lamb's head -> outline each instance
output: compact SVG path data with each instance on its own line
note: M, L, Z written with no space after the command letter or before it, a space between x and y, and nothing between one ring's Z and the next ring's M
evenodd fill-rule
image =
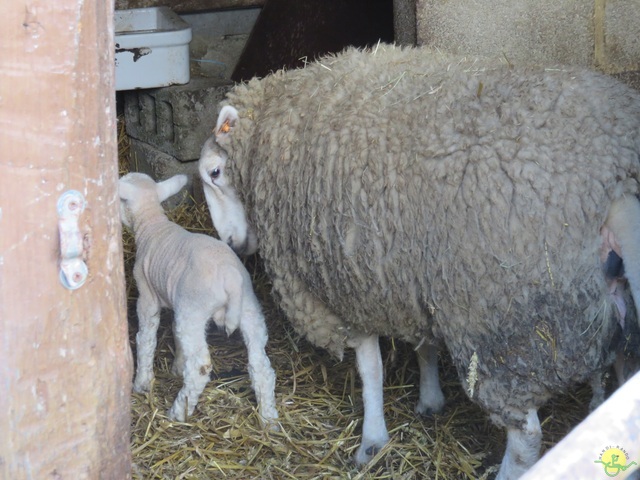
M254 232L247 221L243 205L238 198L234 189L228 182L225 172L225 168L227 160L227 153L217 144L215 136L211 136L205 143L202 149L198 168L202 180L205 196L213 223L222 241L226 242L238 255L249 255L257 251L257 240ZM221 127L215 127L217 131Z
M133 172L127 174L120 178L118 186L120 201L120 215L122 223L132 229L135 219L149 211L162 211L161 202L179 192L187 184L187 177L184 175L176 175L166 180L157 183L149 176L143 173Z

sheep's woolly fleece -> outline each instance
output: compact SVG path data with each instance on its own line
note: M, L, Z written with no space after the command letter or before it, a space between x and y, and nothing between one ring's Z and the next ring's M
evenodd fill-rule
M323 58L303 69L284 71L234 87L226 102L238 109L241 118L229 145L228 175L246 206L249 220L256 227L261 253L278 299L296 329L340 357L350 337L364 332L391 336L415 343L434 337L445 341L462 379L475 381L472 396L508 424L516 421L510 414L539 406L546 398L600 368L617 327L599 263L600 230L612 200L626 194L638 194L640 138L640 94L608 77L577 68L540 69L520 68L482 60L448 57L436 52L380 45L371 51L352 50ZM469 370L472 358L477 359L477 368Z

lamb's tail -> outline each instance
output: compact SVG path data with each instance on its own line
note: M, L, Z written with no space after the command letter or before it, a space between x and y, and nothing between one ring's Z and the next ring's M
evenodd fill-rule
M623 259L625 276L628 281L637 310L640 311L640 201L634 195L629 195L616 200L612 205L604 228L613 233L612 249ZM638 319L640 323L640 314Z

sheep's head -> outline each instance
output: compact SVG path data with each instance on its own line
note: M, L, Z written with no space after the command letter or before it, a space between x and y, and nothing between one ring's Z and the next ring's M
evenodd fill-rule
M134 219L146 208L161 208L161 202L174 195L180 191L187 183L187 177L184 175L176 175L164 181L156 183L151 177L143 173L133 172L121 177L118 184L120 201L120 215L122 223L127 227L132 228Z
M257 251L257 240L255 234L246 219L244 207L238 198L234 189L228 182L225 173L227 154L216 142L216 138L212 136L205 143L202 149L198 167L201 178L206 199L214 226L222 241L226 242L238 255L249 255Z

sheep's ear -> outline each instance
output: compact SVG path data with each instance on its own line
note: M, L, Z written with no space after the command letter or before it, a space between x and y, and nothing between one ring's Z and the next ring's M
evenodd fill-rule
M156 184L156 189L158 197L161 202L174 195L180 191L187 183L187 175L180 174L163 181Z
M239 119L238 111L234 107L227 105L222 108L219 115L215 129L215 136L217 143L221 146L225 146L229 143L231 135L237 124Z

